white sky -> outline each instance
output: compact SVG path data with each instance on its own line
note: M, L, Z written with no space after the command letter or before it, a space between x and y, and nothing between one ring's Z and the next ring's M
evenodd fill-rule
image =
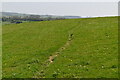
M27 13L39 14L44 15L48 14L49 15L64 15L81 16L96 16L113 15L118 15L118 1L120 0L4 0L4 1L2 0L3 4L2 2L2 11L12 12ZM17 2L18 1L20 2Z
M120 0L1 0L1 2L116 2L120 1Z

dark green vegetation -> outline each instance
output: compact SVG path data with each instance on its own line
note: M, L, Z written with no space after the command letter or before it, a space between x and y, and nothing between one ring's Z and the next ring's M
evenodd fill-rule
M57 20L67 19L78 18L82 18L79 16L62 16L48 15L43 15L29 14L18 13L8 12L0 12L1 16L0 14L0 21L3 21L3 26L5 24L9 24L16 23L16 24L25 22L34 21L44 21Z
M52 21L32 22L17 24L4 25L3 28L3 78L30 78L34 77L45 78L118 78L118 26L117 17L106 17L102 18L75 19L61 20ZM69 46L66 47L66 49L62 50L59 55L54 60L52 64L46 65L45 61L49 59L50 55L54 55L56 51L66 44L68 40L70 34L73 34L73 38Z
M16 13L8 12L0 12L0 14L3 14L1 15L0 16L0 21L3 21L3 24L7 24L16 23L16 24L30 21L43 21L56 20L60 20L65 18L61 16L44 15L41 15L29 14Z

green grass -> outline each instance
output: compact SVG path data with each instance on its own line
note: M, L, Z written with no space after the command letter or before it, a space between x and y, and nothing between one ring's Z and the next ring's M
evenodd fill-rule
M16 24L17 23L12 23L9 21L2 21L4 22L0 21L0 25L1 23L4 27L4 25ZM22 21L22 23L27 22L29 21ZM20 23L19 22L19 24L20 24Z
M0 20L0 79L2 79L2 24Z
M106 17L104 18L96 18L76 19L60 20L50 21L32 22L17 24L3 25L3 59L3 78L31 78L35 76L42 78L95 78L118 78L118 26L117 17ZM50 55L52 55L61 47L65 44L68 39L69 34L73 33L74 35L73 40L72 40L70 45L63 51L61 53L58 57L55 58L54 62L47 67L43 63L48 59Z
M7 22L2 22L1 20L0 24L5 25L12 24L14 23L9 22L5 21Z

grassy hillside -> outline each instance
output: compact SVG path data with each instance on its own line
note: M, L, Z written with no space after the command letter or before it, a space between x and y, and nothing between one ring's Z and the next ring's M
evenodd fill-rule
M3 28L3 77L6 78L31 78L35 77L44 78L72 78L70 77L79 78L104 78L102 77L109 78L117 78L118 76L118 26L117 17L105 17L105 18L73 19L64 20L48 21L36 22L32 22L17 24L4 25ZM57 54L57 55L53 60L52 58L53 63L49 62L50 57L52 57ZM72 34L73 34L72 38L70 38L71 33Z
M0 21L0 79L2 79L2 25Z

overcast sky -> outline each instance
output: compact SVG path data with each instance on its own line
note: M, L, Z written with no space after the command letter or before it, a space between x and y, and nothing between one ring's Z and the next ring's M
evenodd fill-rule
M116 2L120 1L120 0L1 0L1 2Z
M112 2L109 2L106 0L106 2L87 2L89 0L85 0L86 2L53 2L55 1L51 2L3 2L2 5L2 11L9 12L13 12L26 13L46 15L46 14L51 15L67 15L71 16L69 15L74 16L97 16L112 15L118 15L118 3L114 1L118 1L116 0L108 0ZM98 0L100 1L102 0Z

